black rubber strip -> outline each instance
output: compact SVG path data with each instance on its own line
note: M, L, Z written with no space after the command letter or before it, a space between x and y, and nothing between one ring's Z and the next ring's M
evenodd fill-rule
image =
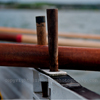
M39 23L44 23L45 21L45 16L37 16L36 19L36 23L41 24Z
M100 99L100 95L90 90L85 88L85 87L82 86L76 81L71 77L69 75L66 75L62 76L56 76L52 77L52 78L62 85L62 86L71 90L82 96L87 99L92 100L96 99Z

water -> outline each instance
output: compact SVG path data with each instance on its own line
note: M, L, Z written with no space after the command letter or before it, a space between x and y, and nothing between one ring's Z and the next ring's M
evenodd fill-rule
M89 34L91 33L96 34L100 34L100 11L94 11L86 10L88 11L84 10L86 11L82 10L84 11L76 10L59 10L59 11L58 15L59 14L58 18L59 22L59 31L64 32L84 33ZM12 27L23 28L36 29L35 17L38 16L43 16L45 15L46 17L46 11L44 10L2 10L1 8L0 13L0 26Z
M64 32L80 33L89 34L100 34L100 11L96 11L82 10L59 10L59 31ZM36 25L35 18L37 16L46 16L46 11L44 10L10 10L12 9L6 10L0 9L0 26L9 27L23 28L36 29ZM87 88L92 90L100 94L100 86L99 88L100 82L100 72L83 71L77 71L71 70L73 71L67 70L66 70L68 73L69 74L84 86L88 87Z

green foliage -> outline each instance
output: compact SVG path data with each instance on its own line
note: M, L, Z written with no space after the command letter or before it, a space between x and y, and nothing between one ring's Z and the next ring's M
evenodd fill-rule
M96 9L100 9L100 5L99 4L95 5L94 3L94 5L86 4L87 5L79 4L56 4L43 2L35 3L19 3L15 2L17 3L13 2L10 2L6 3L0 2L0 5L5 5L5 7L10 8L23 9L40 9L45 7L45 6L49 7L47 6L54 6L59 9L76 9L85 10L90 9L95 10Z
M31 5L29 4L18 4L17 3L16 8L21 8L22 9L27 8L31 8Z

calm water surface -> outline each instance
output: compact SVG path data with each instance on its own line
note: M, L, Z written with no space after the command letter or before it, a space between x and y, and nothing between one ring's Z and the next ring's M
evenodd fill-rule
M59 31L64 32L72 32L76 33L93 34L100 34L100 11L89 11L71 10L59 10ZM23 28L36 29L35 17L37 16L41 16L45 15L46 17L46 11L44 10L14 10L8 9L10 10L5 10L1 9L0 12L0 26L11 27ZM84 86L85 86L90 89L100 94L100 72L83 71L77 71L71 70L73 71L67 70L66 70L68 73L69 74Z
M100 11L84 11L76 10L78 11L69 10L71 11L67 10L59 10L59 31L64 32L69 32L84 33L91 34L89 33L100 34ZM46 11L44 10L0 10L0 26L13 27L23 28L36 29L35 17L38 16L45 15L46 17Z

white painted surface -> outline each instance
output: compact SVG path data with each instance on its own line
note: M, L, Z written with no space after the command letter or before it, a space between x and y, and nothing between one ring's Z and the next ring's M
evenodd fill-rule
M34 78L39 80L39 82L43 81L47 81L49 86L47 87L50 89L47 89L52 91L49 91L49 99L47 98L43 98L42 96L42 100L70 100L68 99L73 100L73 99L76 100L88 100L86 99L85 98L70 90L62 86L54 80L48 76L37 71L38 70L33 69L32 69L34 73L35 71L36 76L35 74L36 78L35 76ZM37 93L34 92L33 95L34 99L37 100L41 100L42 93L39 92ZM34 85L34 81L33 83L34 87L38 86L35 84ZM41 86L40 87L41 89Z
M67 75L67 72L60 70L57 72L50 72L50 70L48 69L44 69L46 70L41 70L43 71L47 74L49 74L51 76L56 76L63 75Z
M33 92L32 94L33 90L33 84L32 86L33 82L33 74L32 70L30 70L27 68L10 67L6 67L0 66L0 91L3 97L3 100L13 100L17 99L18 100L18 99L23 100L31 100L33 97Z

